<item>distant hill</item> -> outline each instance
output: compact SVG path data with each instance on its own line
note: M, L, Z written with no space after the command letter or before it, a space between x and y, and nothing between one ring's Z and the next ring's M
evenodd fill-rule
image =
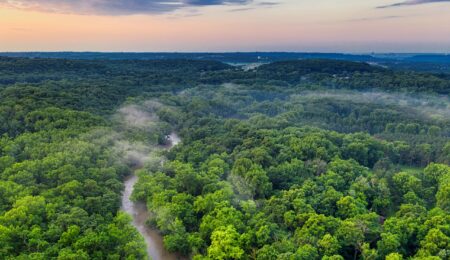
M450 55L442 54L398 54L394 53L382 54L355 54L333 53L315 53L293 52L238 52L216 53L185 53L145 52L140 53L132 52L41 52L0 52L0 56L13 57L48 58L80 59L95 60L149 60L172 59L214 60L225 62L244 62L248 63L255 62L270 62L283 60L304 59L333 59L353 61L378 62L397 61L428 62L433 62L437 61L450 63Z
M152 60L114 60L106 62L102 60L80 60L64 58L47 58L37 57L33 58L23 57L16 58L10 57L0 57L0 71L9 71L13 70L15 73L28 72L71 71L75 72L86 71L94 72L98 73L103 71L107 72L116 69L123 72L131 70L161 71L159 70L170 71L178 70L187 71L211 71L229 69L233 66L218 61L204 60L170 59Z
M281 52L241 52L211 53L205 52L201 53L151 52L51 52L0 52L0 57L31 58L35 59L48 58L75 60L107 60L111 61L126 60L132 61L161 60L187 60L216 61L233 65L238 65L254 67L254 65L267 64L271 62L293 60L318 59L329 59L347 61L363 62L375 64L397 70L408 71L414 71L438 73L446 74L450 73L450 55L446 54L426 54L404 53L382 53L360 54L330 53Z
M149 60L172 59L210 60L214 60L231 63L274 62L272 61L299 59L334 59L358 61L379 61L384 59L377 58L370 55L340 54L342 53L307 53L285 52L254 52L204 53L161 53L157 52L153 53L116 52L112 53L104 52L0 52L0 56L13 57L46 58L82 59L93 60Z
M450 63L450 56L449 54L443 55L445 54L435 54L431 55L415 55L411 57L410 57L403 59L407 61L418 62L423 62L442 63Z
M323 59L308 59L306 60L280 61L260 66L257 70L261 72L282 73L287 74L296 73L305 75L312 73L319 73L338 74L360 72L370 72L383 71L384 69L380 67L371 65L367 63L363 62L357 62L337 60Z

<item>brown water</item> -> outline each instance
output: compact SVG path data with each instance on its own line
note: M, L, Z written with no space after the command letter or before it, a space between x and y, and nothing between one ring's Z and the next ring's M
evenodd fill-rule
M146 225L146 222L150 216L149 212L147 210L145 203L141 202L134 202L130 200L133 188L138 179L134 171L132 175L127 177L124 182L125 188L123 193L121 206L122 210L128 213L133 218L132 224L138 231L144 237L149 257L154 260L176 260L181 258L177 254L171 253L164 248L163 239L157 230ZM176 145L181 141L176 133L172 133L168 139L170 142L166 149L169 149Z

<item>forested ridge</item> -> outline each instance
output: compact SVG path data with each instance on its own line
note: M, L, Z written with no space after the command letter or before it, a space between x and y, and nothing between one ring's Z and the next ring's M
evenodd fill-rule
M407 70L397 71L364 63L321 59L274 62L248 70L214 61L168 60L138 61L81 60L10 58L0 58L0 259L145 259L147 255L143 239L131 224L131 217L119 210L123 179L136 167L125 150L137 144L148 146L164 145L166 135L176 130L183 142L162 154L165 162L148 160L139 172L139 180L133 192L133 199L145 202L152 216L148 223L162 233L167 250L195 259L447 259L450 254L450 83L448 75ZM129 127L131 121L138 127ZM142 149L139 155L150 150Z

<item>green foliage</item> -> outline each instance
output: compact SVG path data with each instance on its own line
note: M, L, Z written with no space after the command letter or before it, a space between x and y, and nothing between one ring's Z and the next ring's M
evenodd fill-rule
M212 233L211 238L211 244L208 248L208 257L212 259L243 259L244 252L239 246L239 235L233 226L229 225L230 226L223 226L218 228Z
M119 159L119 154L110 147L114 141L112 132L102 126L106 125L104 118L85 112L49 106L40 108L41 104L29 104L24 101L28 109L20 111L22 123L15 128L7 125L6 133L12 133L11 137L4 135L0 142L0 217L1 241L0 258L39 259L90 259L119 258L138 259L146 256L144 242L137 232L130 224L130 218L118 212L122 178L128 169ZM14 120L14 114L8 120Z
M144 241L132 225L130 217L119 211L122 179L131 172L115 144L119 138L146 143L166 143L165 136L176 129L184 141L163 155L168 159L150 163L138 172L139 180L133 191L133 199L145 202L152 215L149 223L160 230L167 250L200 259L448 259L450 250L450 121L447 117L448 97L437 95L450 93L449 77L409 71L393 71L360 63L324 60L285 61L266 65L248 72L218 62L178 60L148 61L83 61L1 58L0 67L0 259L144 259L146 255ZM110 116L123 104L142 103L157 100L159 108L152 112L163 122L150 129L131 129L121 117ZM112 129L124 132L120 138Z

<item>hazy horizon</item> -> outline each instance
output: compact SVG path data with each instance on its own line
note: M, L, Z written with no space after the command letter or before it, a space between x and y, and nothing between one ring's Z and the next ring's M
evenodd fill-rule
M446 51L403 51L365 51L357 52L333 50L328 51L289 50L273 49L275 50L220 50L204 51L200 50L196 51L171 50L161 51L144 50L140 51L118 50L71 50L67 49L67 50L61 49L63 50L0 50L0 53L103 53L107 54L134 53L138 54L155 53L180 54L196 54L207 53L216 54L249 53L277 53L320 54L333 54L356 55L396 55L394 54L403 55L411 55L420 54L418 55L435 54L450 55L450 50Z
M43 53L92 53L115 54L156 54L160 53L165 54L200 54L204 53L213 54L231 54L262 53L260 54L269 53L281 53L304 54L332 54L355 55L421 55L450 55L450 51L446 52L444 51L440 52L440 51L431 52L427 51L419 52L388 52L390 51L382 52L369 51L365 52L350 52L330 51L326 52L316 51L287 51L283 50L263 51L257 51L259 50L251 51L252 50L246 51L233 50L231 51L223 51L219 50L215 51L176 51L178 50L170 51L110 51L74 50L63 50L43 51L39 50L19 51L4 51L0 50L0 53Z

